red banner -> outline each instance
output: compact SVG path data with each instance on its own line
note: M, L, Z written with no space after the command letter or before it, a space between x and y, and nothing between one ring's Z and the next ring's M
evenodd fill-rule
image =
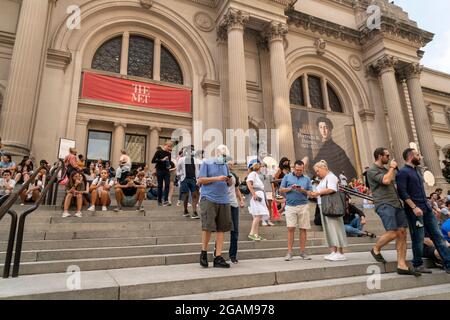
M81 98L92 99L123 104L181 112L191 112L191 90L147 83L129 80L87 72L84 71L82 87Z

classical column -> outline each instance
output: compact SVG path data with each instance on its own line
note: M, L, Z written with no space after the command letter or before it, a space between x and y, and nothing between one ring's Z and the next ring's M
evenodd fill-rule
M123 33L122 40L121 60L120 67L120 74L125 75L127 75L128 71L128 59L129 43L130 35L128 31L127 31Z
M279 158L285 156L292 160L295 160L295 155L292 126L288 84L287 77L285 54L284 47L284 38L288 31L287 25L286 24L272 22L268 28L267 33L269 43L271 76L272 86L272 95L274 114L274 118L275 126L279 133Z
M420 75L423 68L417 62L406 67L404 71L406 77L408 90L410 98L412 111L416 125L417 123L416 129L420 147L420 150L424 158L425 164L434 175L436 179L437 184L444 183L446 182L443 176L435 146L435 142L433 136L431 127L425 103L420 80Z
M76 143L76 147L79 153L83 154L87 159L87 150L86 146L87 140L87 136L89 119L87 118L81 117L77 117L76 120L75 131L76 135L75 137Z
M161 128L152 126L150 127L149 128L148 145L147 160L147 164L151 167L152 167L151 162L158 146L159 142L159 133L161 132Z
M126 124L120 122L116 122L115 124L114 122L114 129L112 141L113 146L112 151L111 163L113 167L118 166L120 157L121 155L121 151L125 146L125 132Z
M398 89L395 71L395 67L397 66L398 62L397 58L390 56L384 56L375 63L374 67L379 72L383 89L385 104L387 106L388 112L389 124L392 136L395 159L400 164L404 163L402 155L404 149L408 147L410 143L406 127L404 115Z
M159 38L155 38L154 43L154 49L153 68L153 79L157 81L160 81L160 76L161 56L161 41Z
M310 98L308 82L308 75L309 74L305 73L302 78L302 82L305 105L309 108L312 108L311 101L310 103Z
M228 39L228 53L229 101L230 119L229 128L235 130L241 129L246 133L248 129L248 114L247 95L246 80L245 63L244 40L244 27L249 18L249 14L233 9L229 9L220 24L219 30L226 30L226 35ZM246 156L248 152L248 142L245 142L245 150L239 150L234 147L231 151L237 161L245 162L244 151ZM237 144L226 141L230 147ZM223 31L221 37L225 36ZM248 137L244 139L248 141Z
M54 0L41 1L31 0L23 0L21 6L20 16L17 30L11 63L10 73L4 101L0 126L0 135L6 148L14 153L25 154L29 154L31 137L33 126L33 118L35 117L42 66L45 60L46 54L45 48L48 23L51 10Z

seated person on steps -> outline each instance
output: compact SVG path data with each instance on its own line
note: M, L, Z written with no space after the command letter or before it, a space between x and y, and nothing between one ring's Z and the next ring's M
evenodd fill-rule
M131 172L123 172L123 179L116 182L115 188L115 192L117 204L116 212L122 211L122 206L127 207L133 207L137 204L137 211L144 211L142 204L145 197L146 184L142 185L138 182L134 181L135 175Z
M91 206L86 210L94 212L96 205L102 205L102 211L107 211L107 206L111 205L110 191L115 182L107 176L109 176L107 169L103 169L100 174L100 177L95 178L92 183L90 187L91 199Z

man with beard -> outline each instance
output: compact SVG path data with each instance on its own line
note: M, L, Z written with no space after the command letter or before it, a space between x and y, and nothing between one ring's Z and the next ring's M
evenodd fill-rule
M405 165L399 172L396 178L397 185L400 198L404 201L406 214L410 230L412 243L413 255L414 257L412 262L415 271L423 273L431 273L431 271L423 266L423 247L425 231L428 233L444 262L445 271L450 274L450 250L439 229L437 220L429 203L428 202L424 187L424 180L422 175L417 168L421 163L421 157L418 151L409 147L403 153L403 157L405 161Z
M316 121L316 125L317 125L322 138L322 145L318 153L312 162L313 164L318 162L324 159L328 164L329 168L333 173L338 174L343 170L346 174L348 179L355 178L357 175L355 169L352 164L350 160L343 149L333 141L332 136L332 131L334 127L330 119L323 117L319 117Z

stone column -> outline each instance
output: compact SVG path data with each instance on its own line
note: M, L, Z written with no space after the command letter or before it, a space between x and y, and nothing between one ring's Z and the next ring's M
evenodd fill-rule
M114 129L112 141L113 146L112 150L111 165L116 168L119 164L119 160L121 155L121 151L125 146L125 132L126 124L120 122L116 122L115 124L114 122Z
M45 61L46 56L46 52L45 48L48 24L51 10L54 0L41 1L29 0L23 0L22 2L19 21L16 34L7 89L4 101L0 126L0 135L6 148L14 153L23 154L28 154L30 149L30 144L33 126L33 119L36 113L37 100L39 96L39 89L40 79L42 75L42 67Z
M399 94L395 71L395 67L397 66L398 62L397 58L392 56L384 56L375 63L374 67L379 72L383 89L385 104L387 106L390 130L392 135L395 159L401 166L404 163L402 155L404 149L408 147L410 143L404 117L404 113Z
M422 90L420 79L420 75L423 68L417 62L408 66L404 71L407 82L408 91L409 93L414 120L417 125L416 128L421 152L424 158L425 164L434 175L436 179L436 184L442 184L446 183L442 173L437 152L436 151L435 144Z
M246 78L245 63L244 40L244 28L249 18L249 14L233 9L229 9L222 21L219 28L222 32L221 37L225 37L225 29L228 40L228 56L229 98L230 121L229 128L235 130L243 130L243 134L248 132L248 112L247 97ZM245 136L245 150L238 149L236 143L231 141L227 141L228 146L233 148L232 154L237 161L243 162L247 161L245 157L248 153L248 138Z
M279 159L284 156L288 157L292 162L295 158L295 154L293 136L290 105L289 94L289 89L287 80L286 61L284 47L284 38L288 31L287 25L280 23L271 23L267 31L270 53L270 61L272 88L272 95L274 114L274 118L275 126L279 133Z
M161 40L158 38L157 37L154 41L154 50L153 69L153 79L157 81L160 81L160 76L161 56Z
M79 153L83 154L87 159L87 147L86 149L87 139L88 129L87 127L89 122L88 118L81 117L77 117L76 120L75 130L76 134L75 138L76 142L76 147Z
M120 67L120 74L125 75L127 75L128 71L128 59L129 43L130 35L128 31L127 31L123 33L122 40L121 60Z
M149 126L148 146L147 159L147 163L150 168L154 168L151 162L155 153L159 143L159 133L161 132L161 128L151 126L150 128Z

